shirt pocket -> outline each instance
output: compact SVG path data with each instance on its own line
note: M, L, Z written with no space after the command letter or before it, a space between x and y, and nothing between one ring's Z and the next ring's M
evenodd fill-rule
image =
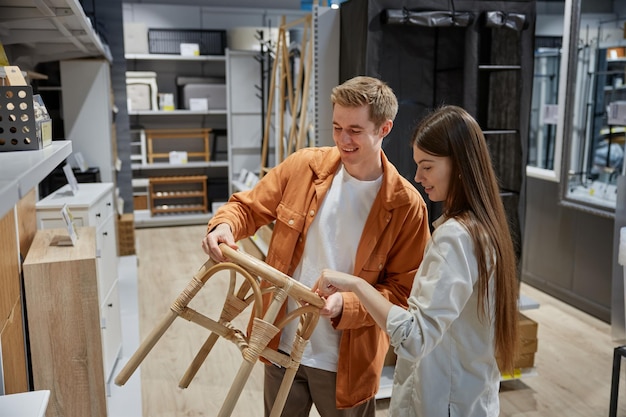
M305 215L285 205L284 202L280 202L277 208L277 215L276 219L277 221L275 227L278 226L284 225L287 231L292 231L297 233L301 233L304 227L305 219Z
M304 215L288 207L284 203L280 203L276 212L276 220L272 235L271 252L266 260L282 265L285 270L289 268L295 247L299 243L299 239L304 228L305 220Z
M372 254L369 258L365 263L359 275L361 277L371 284L375 284L379 279L382 275L385 268L386 257L387 258L386 254Z

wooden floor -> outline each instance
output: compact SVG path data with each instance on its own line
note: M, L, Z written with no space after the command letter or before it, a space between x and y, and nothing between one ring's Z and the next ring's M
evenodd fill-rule
M539 323L538 332L539 345L535 360L537 375L503 383L501 391L501 416L548 417L562 416L575 417L608 416L613 348L618 343L611 340L609 325L577 310L522 283L522 292L540 303L540 308L526 311L526 315ZM241 361L238 348L221 338L188 389L178 389L178 382L207 335L207 331L194 324L178 318L157 344L141 365L141 377L144 417L199 416L216 416ZM199 244L206 230L203 226L136 229L137 246L140 336L142 340L168 310L171 303L186 286L193 275L207 259ZM234 411L233 416L262 417L262 366L257 364ZM222 309L214 299L225 288L217 282L207 286L193 299L194 307L207 315ZM626 416L626 383L622 376L619 416ZM387 416L388 400L378 400L377 417ZM318 416L314 409L310 416Z

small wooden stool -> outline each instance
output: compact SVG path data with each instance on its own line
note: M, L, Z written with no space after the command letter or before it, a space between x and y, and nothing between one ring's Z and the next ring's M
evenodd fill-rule
M251 256L222 244L219 246L224 254L232 262L216 263L209 259L199 270L173 303L158 325L152 330L114 380L117 385L124 385L153 347L178 316L195 323L211 331L209 336L190 365L179 383L179 387L186 388L193 378L220 336L236 344L241 352L244 359L217 417L230 416L256 362L261 357L287 368L271 412L270 417L279 417L284 407L287 396L300 363L305 346L319 319L319 309L324 306L324 301L307 287L259 260ZM220 317L217 321L209 318L187 306L212 275L221 270L230 270L230 285ZM274 336L288 323L296 318L300 321L290 354L284 354L267 346ZM249 336L242 330L235 328L231 321L253 302L252 325ZM299 307L279 322L275 323L278 313L289 296L297 302ZM261 296L266 293L272 293L271 301L265 316L261 318L263 301ZM238 289L235 289L237 273L245 278ZM264 279L270 287L260 285Z

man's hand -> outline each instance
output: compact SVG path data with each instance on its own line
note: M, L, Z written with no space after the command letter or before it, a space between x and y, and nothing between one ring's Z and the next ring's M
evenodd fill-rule
M215 227L212 231L207 234L202 241L202 248L206 254L208 254L211 259L217 262L226 262L228 259L224 257L219 245L220 243L224 243L237 251L238 247L235 243L233 235L229 225L225 223L221 223Z

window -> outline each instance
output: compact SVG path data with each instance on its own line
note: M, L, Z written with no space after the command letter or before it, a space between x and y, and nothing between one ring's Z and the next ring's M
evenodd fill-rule
M579 36L571 39L578 39L572 61L576 69L572 106L571 133L569 144L566 148L567 162L567 171L563 174L567 185L564 194L564 200L611 217L615 209L617 194L617 176L625 174L624 167L626 112L626 88L624 81L626 66L626 43L623 38L623 26L625 20L609 19L605 16L588 16L582 15Z
M554 165L556 138L556 130L558 123L558 97L559 75L561 59L561 38L535 37L535 43L533 87L529 137L529 143L528 166L550 171L555 169Z

